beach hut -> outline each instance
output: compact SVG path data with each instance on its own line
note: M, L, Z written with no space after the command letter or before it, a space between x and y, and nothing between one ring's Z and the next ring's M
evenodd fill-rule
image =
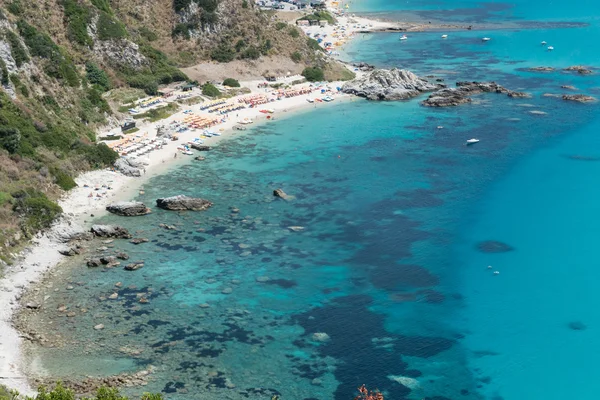
M269 73L264 75L265 80L269 82L274 82L278 79L277 78L274 74L272 74Z
M329 23L325 20L319 20L319 26L322 27L326 27L328 24Z
M311 23L307 20L297 20L296 22L297 26L309 26L310 24Z
M193 90L194 86L195 87L197 86L193 84L187 84L183 86L182 85L182 90L183 92L187 92Z

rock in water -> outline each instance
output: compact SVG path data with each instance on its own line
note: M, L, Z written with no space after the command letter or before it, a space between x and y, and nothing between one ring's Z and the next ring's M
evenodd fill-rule
M114 214L122 216L137 216L149 214L151 211L146 205L140 202L135 202L121 202L109 205L106 208L107 211Z
M326 333L322 332L317 332L312 335L312 339L315 341L322 342L327 342L330 340L330 336Z
M288 200L289 198L289 196L281 189L277 189L273 191L273 195L276 197L283 198L281 199Z
M409 71L394 68L390 70L378 69L368 72L363 76L347 83L343 85L342 90L345 93L352 94L372 100L402 100L411 98L416 96L423 92L435 90L445 86L433 84Z
M198 211L202 211L207 209L213 205L210 201L204 199L198 198L194 198L183 195L178 195L180 196L176 196L165 198L156 199L156 203L158 207L167 210L174 210L178 211L187 210Z
M96 237L113 238L118 238L129 239L132 237L129 233L128 230L120 226L114 225L94 225L91 227L91 231Z
M210 146L202 145L196 143L192 143L191 145L190 143L190 147L195 150L200 151L210 151Z
M439 90L431 94L428 99L422 102L422 105L430 107L441 107L456 106L471 102L472 100L469 96L474 94L487 93L498 93L507 94L508 96L517 98L530 96L526 93L511 91L493 82L468 82L464 81L456 83L456 88L447 88Z
M585 324L579 321L572 321L574 322L570 322L568 325L571 330L581 331L586 329L587 328Z
M508 244L498 241L488 240L490 241L484 241L477 244L477 249L482 252L487 253L497 253L513 251L515 249Z
M131 263L124 267L124 270L131 271L135 271L144 267L144 263L140 262L136 262L138 263Z
M579 102L584 103L596 101L596 98L595 98L591 96L580 94L574 94L572 95L563 95L562 98L563 100Z
M565 68L564 67L564 71L571 72L575 72L584 75L588 75L593 73L594 72L590 69L586 67L579 65L575 65L577 66L572 66Z
M555 71L555 68L546 66L541 66L537 67L534 67L525 69L528 71L535 72L551 72Z

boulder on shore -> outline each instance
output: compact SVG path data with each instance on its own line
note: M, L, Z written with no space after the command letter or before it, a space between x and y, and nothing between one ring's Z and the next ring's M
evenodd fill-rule
M186 210L198 211L202 211L207 209L214 204L209 201L204 199L198 198L193 198L188 196L182 195L157 199L156 203L159 208L167 210L181 211Z
M114 225L93 225L90 230L96 237L109 238L114 238L129 239L132 237L128 231L128 230L120 226Z
M210 151L210 146L202 145L196 143L192 143L191 145L190 143L190 147L195 150L200 151Z
M146 205L140 202L133 202L121 202L109 205L106 208L107 211L114 214L122 216L139 216L149 214L151 211Z
M118 171L127 176L137 177L141 177L141 169L143 169L143 164L135 161L128 158L120 158L114 162L114 166Z
M402 100L411 98L416 96L423 92L435 90L446 86L433 84L409 71L395 68L390 70L382 69L376 69L366 73L365 75L344 84L341 90L345 93L352 94L372 100Z

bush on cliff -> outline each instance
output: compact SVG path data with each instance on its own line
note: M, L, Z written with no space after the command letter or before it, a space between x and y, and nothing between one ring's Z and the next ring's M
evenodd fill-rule
M323 70L317 67L308 67L303 70L302 75L303 76L310 82L314 82L323 81L324 79L324 74Z
M58 382L52 390L49 390L45 387L40 387L36 396L32 397L27 396L25 397L21 396L18 392L9 390L5 387L0 385L0 400L74 400L77 398L74 391L64 387L62 383ZM128 400L128 398L121 395L118 389L104 386L97 390L95 395L90 398L86 398L86 400ZM143 393L140 400L163 400L162 394Z

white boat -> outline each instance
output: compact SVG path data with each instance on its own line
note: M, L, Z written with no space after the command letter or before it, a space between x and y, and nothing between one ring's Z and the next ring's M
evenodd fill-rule
M444 40L445 39L449 36L446 34L445 34L441 36Z
M328 96L325 97L321 99L326 102L330 102L334 100L332 97Z
M474 138L470 139L468 139L465 144L468 146L479 142L481 140Z
M308 101L306 102L313 103L314 103L314 99L309 98L305 99Z
M548 43L546 41L542 41L541 44L541 45L545 45Z
M549 51L553 51L554 49L554 47L552 46L548 46L547 50Z
M482 37L482 41L486 42L491 40L492 39L488 37L484 37L483 39Z
M400 40L406 40L409 38L405 35L402 35L400 38Z
M215 136L221 136L221 133L219 132L212 132L212 135Z
M193 155L194 153L188 150L186 150L182 152L184 155Z

